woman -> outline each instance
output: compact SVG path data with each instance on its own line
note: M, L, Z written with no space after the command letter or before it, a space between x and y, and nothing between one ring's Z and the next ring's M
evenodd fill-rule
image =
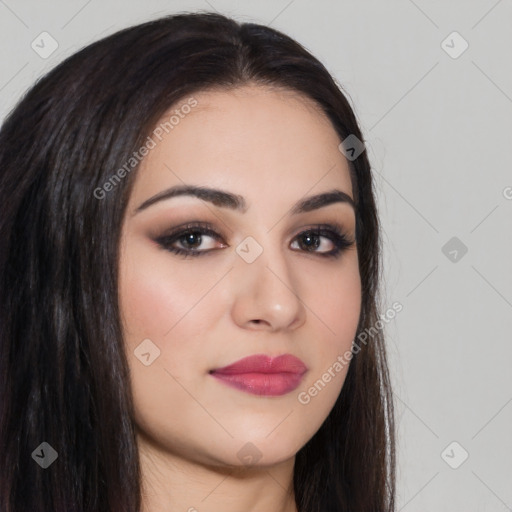
M253 511L394 511L395 448L392 400L383 337L376 325L380 248L371 172L356 119L344 95L320 62L294 41L276 30L210 13L173 15L121 31L81 50L39 80L7 118L0 133L1 235L0 369L5 383L0 392L0 509L4 511Z

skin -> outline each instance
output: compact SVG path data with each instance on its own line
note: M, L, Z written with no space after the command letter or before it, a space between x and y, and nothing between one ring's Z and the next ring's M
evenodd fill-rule
M353 197L348 163L338 148L340 140L329 121L311 101L292 92L248 85L229 91L212 91L195 94L198 104L147 154L138 171L124 220L120 253L120 308L133 392L143 481L143 511L227 512L244 511L296 512L292 483L295 455L317 431L330 412L344 383L348 364L306 405L299 403L298 394L309 389L343 353L351 348L360 314L361 288L356 244L342 250L338 258L324 258L321 253L333 250L334 243L323 234L312 248L298 235L315 224L339 224L348 239L355 240L355 212L348 202L339 202L299 215L290 215L291 206L304 197L338 189ZM292 353L309 367L298 388L281 396L258 396L229 387L207 373L253 354L279 355ZM192 196L179 196L158 202L136 213L138 206L168 187L185 184L213 187L244 196L247 206L246 213L220 207ZM169 230L189 221L211 222L221 241L202 233L200 241L175 241L172 246L212 252L187 259L161 247L154 241ZM254 262L248 264L235 249L249 235L264 249ZM147 338L161 351L151 364L146 367L133 352ZM248 464L236 454L249 442L253 444L254 464Z

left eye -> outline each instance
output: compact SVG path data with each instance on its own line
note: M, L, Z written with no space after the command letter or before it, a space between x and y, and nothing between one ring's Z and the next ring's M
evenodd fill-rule
M328 252L332 251L334 244L332 240L325 236L321 235L317 233L309 232L304 232L299 235L297 242L294 241L292 245L296 243L297 245L302 246L298 249L303 248L307 252L313 252L314 249L319 249L323 248L325 250L318 250L317 252L321 253ZM327 243L321 241L322 238L327 240ZM325 248L326 245L331 247L331 249Z

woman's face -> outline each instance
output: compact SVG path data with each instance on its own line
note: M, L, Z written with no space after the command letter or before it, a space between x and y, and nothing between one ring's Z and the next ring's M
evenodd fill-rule
M174 106L164 121L177 109L182 114L171 129L154 129L152 146L137 174L124 221L120 257L120 303L139 437L162 453L203 464L215 465L274 464L290 459L314 435L328 415L342 388L349 364L340 364L343 354L351 348L360 315L361 287L355 238L355 211L349 200L353 197L347 161L338 148L340 141L328 119L306 99L288 92L277 92L258 86L245 86L232 91L200 93L194 96L198 104L191 109ZM171 188L185 186L219 190L215 195L165 195ZM264 356L221 370L240 360L254 355ZM334 191L342 192L314 200L309 198ZM339 229L347 244L334 232Z

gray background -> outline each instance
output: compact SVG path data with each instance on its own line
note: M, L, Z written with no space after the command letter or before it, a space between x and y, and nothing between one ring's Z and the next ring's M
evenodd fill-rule
M28 86L43 73L86 44L132 24L179 11L216 10L241 20L269 24L297 39L318 57L345 88L359 118L375 173L384 238L385 277L382 313L398 300L404 308L386 327L398 422L398 511L512 511L512 374L509 369L512 358L512 236L512 157L509 149L512 138L512 4L510 0L451 1L316 1L294 0L253 2L228 0L188 1L22 1L0 1L1 74L0 79L0 116L4 117ZM45 59L30 47L45 30L58 42L57 50ZM453 236L458 238L443 250ZM464 40L470 45L463 54Z

